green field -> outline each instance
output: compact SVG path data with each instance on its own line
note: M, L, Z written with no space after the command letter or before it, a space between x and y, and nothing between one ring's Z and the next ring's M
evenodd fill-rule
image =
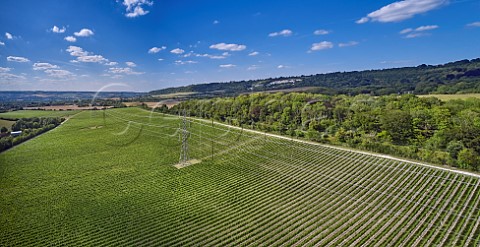
M11 130L11 126L16 122L14 121L7 120L1 119L0 120L0 129L1 127L5 127L10 130Z
M419 95L419 97L435 97L443 101L456 100L458 99L463 100L471 98L480 98L480 94L430 94L428 95Z
M71 116L81 111L76 110L72 111L55 111L35 110L17 110L19 111L15 111L0 113L0 118L13 119L23 118L40 117L66 117Z
M175 117L162 115L135 108L125 108L102 111L84 111L73 117L66 123L49 132L0 154L0 246L40 246L49 245L94 246L106 245L119 246L279 246L283 245L322 246L388 246L480 246L480 177L473 175L466 175L365 154L272 137L201 121L188 121L190 158L202 162L180 169L175 168L180 154L179 130L180 121Z

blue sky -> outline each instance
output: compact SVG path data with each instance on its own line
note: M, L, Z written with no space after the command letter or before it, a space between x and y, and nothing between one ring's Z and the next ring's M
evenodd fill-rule
M118 0L48 1L3 0L0 18L0 90L82 90L95 91L103 87L107 90L144 91L196 83L217 82L333 72L435 64L480 57L480 0L449 0L360 1L356 0L322 1L315 0L240 1Z

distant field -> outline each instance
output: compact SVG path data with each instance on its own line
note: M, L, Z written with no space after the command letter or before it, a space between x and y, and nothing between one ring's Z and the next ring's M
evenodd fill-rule
M166 94L162 94L152 95L152 96L157 98L164 99L182 98L183 98L195 95L195 94L199 94L196 92L179 92L177 93Z
M0 118L13 119L23 118L40 117L67 117L75 114L81 111L77 110L69 111L65 111L33 110L20 110L18 111L14 111L2 113L0 113Z
M462 99L462 100L470 98L480 98L480 94L431 94L427 95L418 95L418 97L435 97L443 101L446 101L458 99Z
M56 106L52 106L32 107L25 107L22 109L29 110L35 110L39 109L44 110L84 110L97 109L108 108L112 108L112 106L87 106L69 105L54 105Z
M0 119L0 129L1 127L5 127L10 130L11 130L11 126L15 123L15 121L11 121L2 119Z
M178 131L179 119L135 108L124 108L102 111L83 111L58 128L0 154L0 246L35 246L56 245L79 246L297 246L480 246L480 178L474 175L467 175L360 153L294 141L227 127L209 122L188 120L186 124L189 132ZM175 168L180 154L179 134L189 135L188 143L189 157L199 163L179 169Z
M162 101L154 102L121 102L127 106L138 106L144 103L150 108L159 107L164 104L169 108L173 107L175 105L179 104L180 101L174 100L160 100Z

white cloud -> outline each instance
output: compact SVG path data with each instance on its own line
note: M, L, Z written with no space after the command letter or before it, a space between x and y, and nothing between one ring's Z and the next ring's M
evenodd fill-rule
M284 65L283 65L278 65L277 68L280 69L287 69L291 67Z
M149 13L149 11L145 11L141 6L136 6L133 12L127 13L126 16L130 18L137 17L137 16L141 16L145 15Z
M334 47L334 44L331 42L327 41L323 41L321 42L312 44L310 51L317 51L321 50L330 49Z
M188 61L176 60L175 63L177 65L183 65L190 64L194 64L198 63L197 61L187 60Z
M107 62L109 63L105 63L105 65L110 66L114 66L118 64L117 62Z
M355 46L359 44L359 42L355 41L351 41L344 43L340 43L337 45L341 48L346 47Z
M67 79L72 77L75 76L74 74L66 70L54 69L47 69L49 70L45 70L45 72L48 76L53 77L59 79Z
M403 31L398 32L403 35L407 34L409 34L403 37L407 38L415 38L429 35L429 34L424 32L432 30L439 28L439 26L437 25L427 25L425 26L421 26L414 29L412 28L408 28L401 30Z
M314 33L314 35L326 35L330 33L329 31L321 29L317 30L315 30Z
M371 21L374 22L399 22L414 17L415 15L427 12L442 6L448 3L448 0L404 0L402 1L398 1L391 4L385 6L375 11L370 13L366 16L356 21L356 23L361 24Z
M60 28L55 25L54 25L52 29L51 30L52 32L57 33L63 33L67 30L66 29L65 27Z
M153 47L148 50L148 53L151 54L157 53L161 51L166 49L166 46L161 46L163 47Z
M117 74L121 74L134 75L145 74L142 72L138 72L133 70L132 68L128 67L120 68L122 67L112 67L114 68L109 68L108 72L110 73Z
M5 35L7 39L12 40L13 39L13 35L7 32L6 31Z
M7 59L7 61L14 62L21 62L21 63L25 62L29 62L30 60L24 57L8 56Z
M150 12L145 10L144 11L143 6L151 6L153 5L153 1L145 0L124 0L122 4L126 7L127 14L126 12L125 16L131 18L132 18L145 15L149 13Z
M25 76L12 74L8 73L0 73L0 80L8 81L19 80L24 80L26 79Z
M221 55L203 54L197 54L192 51L190 52L185 54L181 57L187 58L188 57L206 57L212 59L224 59L231 55L227 52L225 52Z
M403 34L409 33L415 30L411 28L408 28L404 29L398 33Z
M249 52L248 56L256 56L260 53L256 51L255 51L250 53Z
M63 39L69 42L76 42L76 38L72 36L68 36Z
M107 59L100 55L96 55L90 52L84 51L81 47L75 46L70 46L65 50L70 53L71 56L73 56L77 57L76 61L80 62L91 63L109 63L108 59Z
M78 32L74 32L74 35L78 37L86 37L94 35L94 32L92 30L85 28L82 29Z
M268 36L271 37L281 36L286 37L291 36L293 32L292 31L288 29L284 29L284 30L277 32L270 33Z
M34 63L33 66L33 70L42 70L53 69L57 69L60 68L56 65L53 65L49 63Z
M413 33L411 33L405 36L405 38L414 38L426 36L428 35L427 33L415 32Z
M11 71L11 68L5 67L0 67L0 73L3 73Z
M226 51L241 51L246 49L246 45L234 44L219 43L217 44L212 45L208 48L213 49L214 49Z
M163 58L159 58L158 61L164 61L164 59Z
M219 65L220 68L233 68L237 66L233 64L222 64L224 65Z
M437 25L429 25L427 26L421 26L415 29L415 31L420 32L432 30L439 28L439 26Z
M214 19L213 24L216 24L214 25L221 23L217 20L215 20Z
M179 48L176 48L170 51L170 52L174 54L183 54L185 51L184 50Z
M70 53L71 56L75 56L79 57L88 55L88 52L84 51L81 47L75 46L70 46L65 50Z
M469 27L480 27L480 21L476 22L470 23L465 26Z
M133 62L127 61L129 62L125 62L125 64L129 67L136 67L137 65Z
M3 46L5 45L5 43L0 41L0 45Z
M109 60L100 55L87 55L85 56L76 57L79 62L92 63L105 63Z

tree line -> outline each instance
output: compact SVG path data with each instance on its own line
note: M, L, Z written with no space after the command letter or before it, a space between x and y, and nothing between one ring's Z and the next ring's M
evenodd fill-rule
M198 99L183 102L170 109L164 107L156 110L176 114L186 108L193 117L212 118L217 121L267 132L272 132L329 144L340 145L399 156L476 171L480 170L480 99L454 100L443 102L433 97L422 98L412 95L398 95L376 96L367 95L347 96L343 95L333 96L308 93L256 93L224 98Z
M270 78L257 80L222 82L199 84L151 91L148 95L172 94L182 92L194 92L193 98L223 96L234 96L248 92L257 92L286 89L303 88L309 92L333 95L339 94L356 95L361 94L382 95L411 93L420 94L438 93L443 94L468 93L480 93L480 58L469 60L463 60L435 66L423 64L415 67L409 67L375 70L330 73L326 74L306 75L288 77Z
M2 130L2 135L0 138L0 152L8 149L23 142L54 128L61 124L65 119L57 117L35 117L31 118L22 118L17 120L12 126L12 131L23 131L19 136L14 137L10 135L6 134L6 128Z

